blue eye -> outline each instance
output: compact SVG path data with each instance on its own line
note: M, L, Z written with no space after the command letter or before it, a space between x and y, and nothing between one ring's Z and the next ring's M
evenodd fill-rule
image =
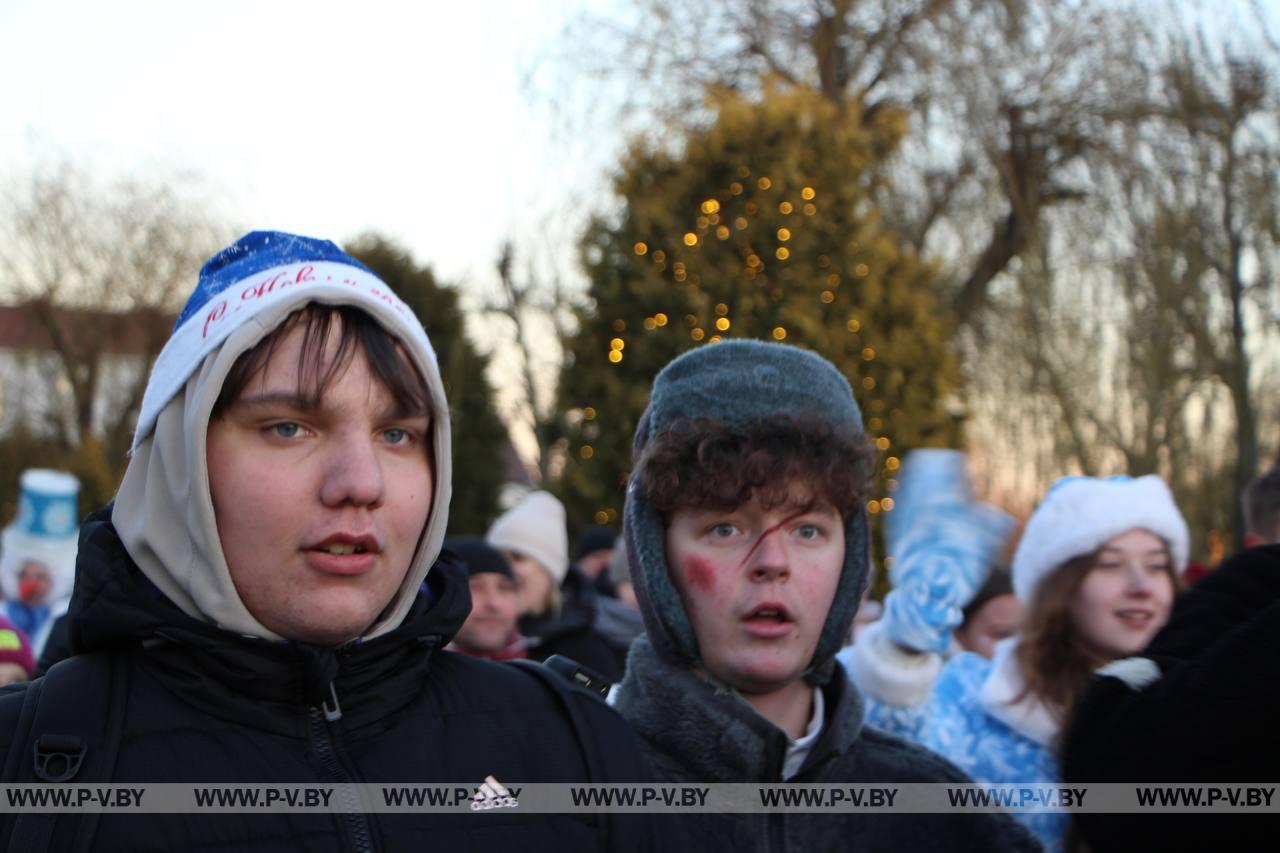
M409 443L411 436L408 430L401 428L390 428L383 431L384 438L390 443L394 445L400 445Z
M292 438L297 436L300 430L300 426L296 423L292 422L284 422L272 425L271 430L278 436L282 438Z
M734 535L737 531L736 526L727 522L723 522L715 525L710 528L711 535L718 538L726 538Z
M796 530L797 535L802 539L809 540L817 539L822 533L821 529L817 526L812 524L805 524L798 527Z

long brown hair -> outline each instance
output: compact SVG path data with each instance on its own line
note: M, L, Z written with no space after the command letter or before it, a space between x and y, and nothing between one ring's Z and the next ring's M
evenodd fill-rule
M1030 696L1038 697L1060 723L1064 723L1076 700L1084 690L1098 663L1086 650L1073 626L1070 608L1078 589L1096 565L1102 549L1073 558L1048 574L1035 589L1024 615L1015 659L1024 679L1024 688L1011 703L1015 704ZM1181 581L1170 560L1168 570L1175 595L1181 588Z
M1071 559L1047 575L1036 588L1024 614L1015 659L1024 678L1024 688L1012 703L1020 702L1029 696L1039 697L1058 720L1062 721L1092 674L1094 663L1078 641L1071 621L1070 607L1076 592L1094 566L1100 551Z

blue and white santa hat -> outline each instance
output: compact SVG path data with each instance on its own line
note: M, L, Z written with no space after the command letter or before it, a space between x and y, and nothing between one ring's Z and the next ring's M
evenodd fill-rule
M187 614L236 634L275 640L285 639L260 622L243 602L225 561L209 485L206 448L208 423L226 377L238 360L287 322L290 315L311 304L350 306L367 314L399 342L404 357L419 373L428 393L433 489L428 517L407 572L394 598L362 637L367 640L391 631L403 621L440 549L447 526L452 479L452 457L448 405L436 355L418 318L373 272L329 241L279 232L254 231L217 254L202 267L198 281L152 371L143 400L130 461L113 505L112 519L124 547L141 571L168 599Z
M1024 602L1029 601L1039 583L1052 572L1074 558L1093 553L1113 538L1136 529L1146 530L1160 537L1168 546L1175 570L1180 573L1189 558L1189 534L1187 525L1164 481L1154 474L1135 478L1124 476L1101 478L1078 476L1064 477L1055 482L1026 524L1012 562L1014 594Z
M359 305L402 339L420 346L435 365L436 357L422 326L413 313L373 272L329 241L281 232L253 231L212 257L201 269L197 285L180 314L173 331L156 362L144 396L133 442L133 450L150 434L161 411L182 388L206 356L218 348L231 333L278 304L298 301L303 293L307 302Z
M80 518L78 508L80 481L73 474L49 469L28 469L20 476L18 510L14 519L0 534L0 586L6 599L17 600L20 596L19 572L29 560L45 565L50 575L51 585L47 601L52 602L69 596L73 587Z
M965 457L961 451L942 449L917 449L906 456L901 469L894 509L887 519L886 544L893 561L890 576L894 588L884 600L883 631L898 645L922 651L944 652L950 647L952 630L963 620L962 610L984 582L1014 526L1013 518L1001 509L974 499Z
M886 547L891 555L908 532L919 526L921 515L940 508L971 504L973 500L965 455L958 450L933 448L914 449L905 457L897 477L899 485L894 495L894 510L885 516Z

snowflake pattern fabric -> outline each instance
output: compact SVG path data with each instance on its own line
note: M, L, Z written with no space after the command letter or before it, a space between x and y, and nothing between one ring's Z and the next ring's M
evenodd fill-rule
M991 716L979 701L979 693L991 670L991 663L978 655L966 652L957 655L948 662L928 699L915 706L897 707L866 697L867 723L912 740L938 753L955 764L977 782L1006 783L1058 783L1061 774L1055 757L1047 747L1023 735ZM1048 853L1063 853L1068 814L1046 813L1017 813L1013 815L1039 837Z

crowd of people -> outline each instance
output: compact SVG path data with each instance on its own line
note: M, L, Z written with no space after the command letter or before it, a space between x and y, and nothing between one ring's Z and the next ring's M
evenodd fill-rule
M875 456L847 378L820 355L785 344L730 339L682 354L656 376L637 434L621 530L583 524L572 552L565 506L546 490L527 493L481 531L446 537L453 477L448 403L432 346L421 324L373 273L329 242L275 232L251 232L207 262L147 385L127 470L114 501L80 522L75 477L41 469L23 474L18 512L0 538L0 761L6 782L440 782L1011 783L1272 780L1280 750L1274 722L1280 695L1262 660L1280 640L1280 467L1260 477L1246 494L1247 548L1189 588L1189 527L1158 476L1063 477L1046 492L1024 525L975 497L962 452L932 448L907 455L885 532L891 592L872 601L868 478ZM0 813L0 843L7 849L156 850L419 849L427 840L448 849L1069 851L1191 849L1223 831L1211 818L1053 811L904 813L696 812L671 821L624 811L466 816L345 811L341 813Z

